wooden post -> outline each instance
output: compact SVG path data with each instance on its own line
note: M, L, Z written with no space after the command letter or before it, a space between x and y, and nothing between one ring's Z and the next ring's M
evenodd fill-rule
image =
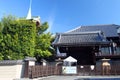
M26 78L30 77L28 75L28 67L29 69L28 65L28 61L25 61L24 72L24 77Z
M25 78L29 78L33 75L31 75L32 73L30 72L32 72L30 68L30 66L35 66L35 63L36 59L32 57L26 57L24 60L25 64L24 69L24 76Z

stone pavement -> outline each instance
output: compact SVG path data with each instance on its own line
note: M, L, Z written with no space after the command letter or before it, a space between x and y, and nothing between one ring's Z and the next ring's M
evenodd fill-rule
M34 79L31 80L89 80L89 78L94 78L92 79L96 78L100 78L98 79L105 78L119 78L119 79L116 80L120 80L120 78L120 76L47 76L49 77L45 77Z

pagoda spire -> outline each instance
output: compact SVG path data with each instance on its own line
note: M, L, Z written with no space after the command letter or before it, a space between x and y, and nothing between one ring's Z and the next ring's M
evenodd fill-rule
M26 19L32 19L31 9L32 1L33 0L30 0L30 3L28 13Z

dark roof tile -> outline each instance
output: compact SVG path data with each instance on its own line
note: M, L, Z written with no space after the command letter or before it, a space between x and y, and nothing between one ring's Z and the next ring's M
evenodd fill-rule
M89 44L87 43L94 44L98 43L99 44L103 42L107 42L105 38L101 33L103 32L100 31L96 31L92 32L84 32L80 33L80 32L69 33L57 34L56 40L53 42L53 45L62 44L87 44L85 43Z
M14 65L19 64L23 64L23 60L2 60L1 62L0 60L0 65Z
M118 27L120 27L120 25L110 24L108 25L101 25L87 26L82 26L72 30L66 33L82 32L91 31L102 31L105 35L107 37L118 37L117 30Z

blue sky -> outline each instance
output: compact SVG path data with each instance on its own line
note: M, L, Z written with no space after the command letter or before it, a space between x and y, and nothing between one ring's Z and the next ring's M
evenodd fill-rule
M107 24L116 24L120 25L120 0L32 0L32 16L40 16L42 22L48 21L46 22L48 22L50 26L49 31L53 33L60 32L65 32L69 30L73 29L79 26L86 25L90 25ZM26 16L28 12L29 4L30 0L0 0L0 18L4 16L4 15L8 15L10 14L14 15L18 17L26 17Z

